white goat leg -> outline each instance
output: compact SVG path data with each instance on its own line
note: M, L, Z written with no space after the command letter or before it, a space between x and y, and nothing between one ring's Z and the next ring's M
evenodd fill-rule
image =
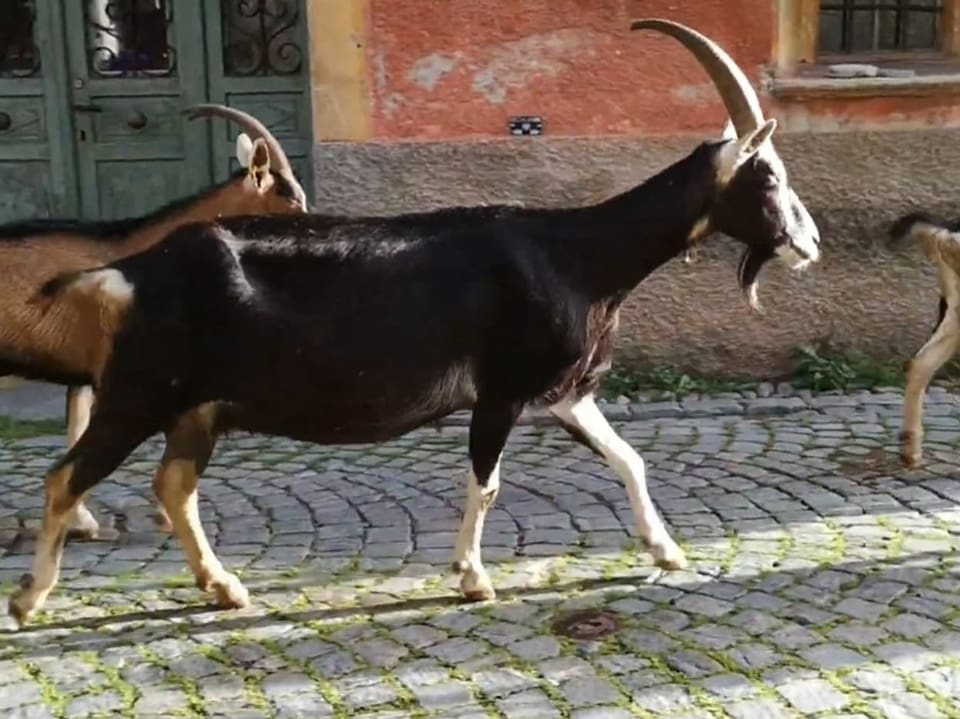
M686 566L686 559L683 551L670 536L649 495L646 482L645 463L640 455L616 433L597 406L592 395L581 398L563 400L549 408L558 418L582 432L603 455L625 484L635 519L639 536L648 546L656 564L665 569L679 569Z
M904 397L903 416L899 437L901 448L901 462L908 467L915 467L920 463L922 456L922 420L924 395L929 382L942 365L954 355L960 343L960 323L957 318L955 305L949 303L949 296L946 314L934 333L915 356L910 365Z
M481 560L481 541L484 524L487 512L495 500L499 490L499 481L500 464L499 459L485 486L482 488L472 468L469 473L467 496L463 519L459 530L454 552L453 571L462 574L460 588L464 597L471 601L480 601L495 598L495 592Z
M89 424L94 398L92 386L70 387L67 392L67 442L68 448L73 447L86 430ZM99 523L84 503L82 497L74 506L67 518L67 526L72 535L87 539L95 539L99 536L100 528Z

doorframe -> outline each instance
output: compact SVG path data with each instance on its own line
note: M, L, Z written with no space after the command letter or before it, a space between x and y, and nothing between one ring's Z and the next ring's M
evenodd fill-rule
M41 72L48 147L48 159L51 200L50 214L54 216L77 217L80 213L80 194L79 178L74 146L74 127L72 114L68 111L70 100L70 90L64 18L61 1L46 2L42 0L34 2L35 14L34 40L41 54Z
M301 95L294 122L299 132L295 138L285 137L283 133L271 127L289 155L303 155L310 176L298 178L308 197L312 198L313 176L313 146L314 142L313 111L311 93L312 47L309 18L314 0L292 0L299 14L294 36L301 54L301 72L296 75L268 75L249 77L234 77L226 75L223 57L224 42L222 13L224 0L203 3L204 7L207 92L210 102L233 106L230 96L248 94L267 100L271 94L278 95L296 93ZM226 179L235 153L233 139L227 140L221 132L212 136L211 149L214 181ZM229 136L235 139L236 133L231 131ZM261 121L268 122L267 118L259 117Z

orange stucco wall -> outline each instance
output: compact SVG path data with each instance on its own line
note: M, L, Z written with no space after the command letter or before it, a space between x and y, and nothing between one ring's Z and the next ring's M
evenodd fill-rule
M630 32L630 20L649 15L679 20L705 32L731 53L758 88L772 60L775 45L777 2L767 0L501 0L369 0L365 31L371 137L386 140L446 140L504 136L510 115L539 114L545 118L548 136L595 135L644 135L715 132L727 118L706 75L676 41L647 31ZM959 124L960 116L953 98L835 98L779 102L765 95L766 110L797 130L831 130L891 123L901 126Z

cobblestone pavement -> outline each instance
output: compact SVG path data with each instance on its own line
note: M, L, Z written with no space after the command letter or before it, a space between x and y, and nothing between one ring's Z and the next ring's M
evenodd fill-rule
M465 606L455 599L456 580L447 574L465 481L465 427L430 428L378 447L328 448L245 435L222 443L201 485L203 518L225 564L238 571L255 598L255 608L237 612L213 612L192 585L176 543L153 527L150 480L160 445L151 443L94 492L90 508L118 532L111 540L68 544L63 579L40 619L20 632L0 630L0 715L7 717L159 716L248 717L474 717L612 719L627 717L774 719L785 717L922 719L960 716L960 480L957 475L960 420L955 398L938 390L927 405L926 465L907 473L896 464L895 438L901 407L898 394L764 399L759 405L719 398L689 402L678 414L619 422L619 429L647 460L652 495L691 559L691 569L666 575L652 570L647 552L637 547L624 489L612 473L555 427L529 425L516 429L505 454L503 489L484 533L485 560L500 594L497 602ZM60 451L61 436L0 443L0 581L5 598L29 563L42 502L41 475ZM608 611L578 626L587 632L613 620L615 632L587 640L555 632L555 621L583 608Z

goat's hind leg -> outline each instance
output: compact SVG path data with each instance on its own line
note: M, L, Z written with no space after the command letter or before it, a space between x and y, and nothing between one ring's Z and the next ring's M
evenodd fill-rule
M46 496L42 526L37 540L32 573L22 577L19 588L11 595L7 611L21 626L42 607L57 581L70 516L80 498L97 483L116 469L133 450L152 433L132 423L108 423L94 419L80 439L48 473L45 485Z
M460 586L462 594L467 601L481 601L495 598L495 592L481 559L481 541L485 518L499 491L500 457L510 431L522 409L522 405L489 405L479 402L474 409L470 427L469 450L471 463L464 514L454 550L453 571L462 575Z
M649 547L655 563L662 568L671 570L686 567L686 559L682 550L670 536L649 495L646 482L645 464L641 456L616 433L597 406L591 395L566 399L552 406L551 411L563 427L577 439L605 458L625 484L635 519L639 536Z
M174 532L181 542L198 587L204 591L214 591L218 606L225 608L241 608L250 604L247 591L236 576L226 571L214 553L204 533L198 512L198 476L206 467L214 447L216 439L212 431L213 413L202 407L180 417L173 429L167 432L167 446L153 486L170 520Z
M931 337L917 353L910 364L904 396L903 418L899 435L901 463L907 467L917 467L922 459L922 422L924 394L930 381L938 370L954 355L960 343L960 328L955 307L946 307L944 312L944 302L941 298L941 320Z
M67 390L66 406L67 422L67 443L68 449L73 447L89 426L94 399L93 389L89 386L71 387ZM97 539L100 534L100 526L97 520L84 503L81 497L68 517L68 536L79 539L92 540Z

